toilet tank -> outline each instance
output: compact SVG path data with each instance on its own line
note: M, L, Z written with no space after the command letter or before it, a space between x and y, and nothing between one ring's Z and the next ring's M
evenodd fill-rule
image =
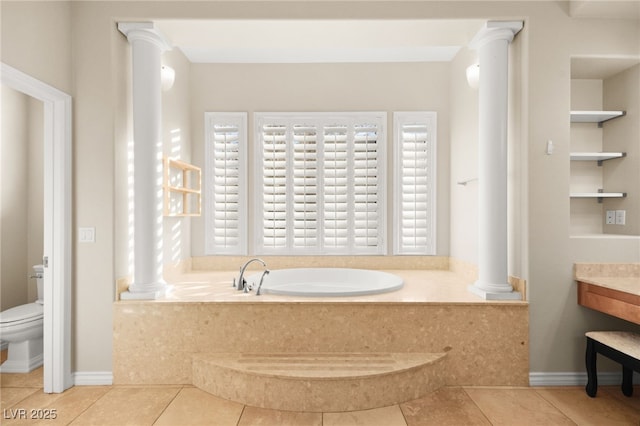
M34 277L36 278L37 290L37 298L36 303L44 304L44 277L43 279L44 270L43 265L33 265Z

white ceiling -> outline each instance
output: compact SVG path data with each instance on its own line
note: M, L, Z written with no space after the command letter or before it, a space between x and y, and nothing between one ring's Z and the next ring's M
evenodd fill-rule
M571 79L605 79L612 76L637 64L640 63L640 58L602 57L573 57L571 60Z
M569 5L569 12L570 16L578 18L612 18L625 19L640 20L640 0L570 0Z
M330 62L424 62L452 60L462 46L466 46L484 24L484 20L156 20L156 24L174 46L179 48L192 63L297 63Z

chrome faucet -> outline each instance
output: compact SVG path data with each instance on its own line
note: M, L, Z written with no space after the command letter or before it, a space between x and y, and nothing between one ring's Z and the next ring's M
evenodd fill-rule
M244 290L245 294L249 292L248 287L246 284L246 282L243 277L244 275L245 270L250 263L255 262L260 262L266 269L266 263L262 260L258 258L252 258L244 264L240 270L240 274L237 282L236 289L239 290Z
M267 269L265 269L261 277L258 288L257 289L256 296L259 296L261 293L261 287L262 287L265 276L266 275L267 275L271 272Z

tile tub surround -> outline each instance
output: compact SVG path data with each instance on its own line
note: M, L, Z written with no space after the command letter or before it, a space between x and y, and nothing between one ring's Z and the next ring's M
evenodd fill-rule
M398 292L355 298L300 298L266 295L258 296L236 292L230 284L237 271L194 271L172 281L175 290L165 299L153 301L124 301L114 303L114 332L113 371L115 384L194 384L192 361L195 354L220 353L430 353L447 352L446 385L507 386L528 386L528 303L512 301L485 301L465 290L469 282L455 273L443 270L391 270L405 279L405 287Z
M576 279L586 279L599 277L614 278L640 278L640 263L576 263L574 266L574 274Z
M446 369L446 354L419 354L415 353L387 354L374 353L354 354L335 353L327 354L200 354L194 355L193 370L194 385L219 397L255 407L291 411L318 412L344 412L384 407L420 398L444 386L444 373Z

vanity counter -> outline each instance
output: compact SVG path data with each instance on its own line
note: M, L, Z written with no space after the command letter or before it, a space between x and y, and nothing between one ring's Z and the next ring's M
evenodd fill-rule
M634 263L630 264L575 264L575 279L578 284L578 304L640 325L640 264Z

